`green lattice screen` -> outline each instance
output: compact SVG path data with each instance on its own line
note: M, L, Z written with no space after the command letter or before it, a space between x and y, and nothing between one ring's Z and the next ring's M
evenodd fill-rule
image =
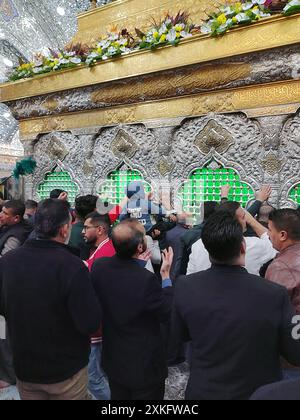
M102 199L107 201L112 204L119 204L125 196L125 191L128 184L133 181L143 181L143 177L140 172L132 170L121 170L112 172L108 177L106 181L100 188L99 193ZM151 187L145 181L145 192L151 192Z
M299 184L295 186L291 189L289 196L289 198L297 204L300 205L300 184Z
M252 189L248 184L241 182L239 175L234 170L225 168L216 169L204 168L195 170L191 175L188 181L183 185L179 191L179 196L183 203L184 210L190 212L196 216L200 211L200 203L207 201L220 201L221 198L220 187L228 184L232 187L229 196L229 200L239 201L244 208L250 200L254 198L254 193Z
M62 172L54 172L47 174L43 182L39 185L38 190L38 194L41 200L49 198L51 191L55 189L61 189L66 191L69 195L69 202L74 205L75 199L79 192L78 186L73 182L69 173L61 171Z

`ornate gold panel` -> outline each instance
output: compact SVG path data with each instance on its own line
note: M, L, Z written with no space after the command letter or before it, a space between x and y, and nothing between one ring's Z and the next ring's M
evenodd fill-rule
M77 113L72 113L58 117L48 117L24 120L20 122L20 126L22 138L29 138L45 132L70 130L70 129L133 123L174 118L186 118L204 115L210 112L233 112L261 108L264 116L263 109L271 107L289 104L300 105L300 80L292 80L285 82L279 82L267 84L259 86L251 86L235 89L228 91L221 91L189 96L166 100L155 101L136 105L115 107L107 109Z

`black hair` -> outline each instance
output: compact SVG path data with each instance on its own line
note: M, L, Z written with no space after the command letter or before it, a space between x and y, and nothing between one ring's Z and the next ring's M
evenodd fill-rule
M218 203L214 201L208 201L204 202L204 221L205 221L210 217L217 211L219 207L219 203Z
M58 199L61 194L67 191L59 189L55 189L51 191L50 194L50 199Z
M230 213L233 217L236 217L236 211L241 207L240 203L233 201L224 201L219 207L219 211L226 211Z
M36 209L38 207L38 203L36 201L32 200L27 200L25 203L26 210L27 209Z
M10 209L12 210L14 216L20 216L21 219L23 219L25 212L25 205L22 201L18 200L12 200L8 201L3 204L3 208Z
M217 263L230 264L237 258L240 256L241 250L241 246L244 240L242 227L236 219L230 212L220 210L210 217L203 228L202 237L202 241L210 256L212 261Z
M87 215L95 211L97 202L97 196L89 195L85 195L87 196L81 196L76 198L75 203L75 210L77 215L83 220L87 217Z
M279 210L275 210L270 213L269 219L274 225L277 231L283 231L287 232L289 239L296 241L300 241L300 214L298 210L290 209L281 209Z
M105 230L107 234L110 232L111 223L110 220L109 216L107 214L103 215L101 215L97 212L92 212L86 216L85 220L91 220L91 222L93 225L97 225L102 226Z
M70 222L71 215L70 214L70 204L66 201L55 199L48 199L39 203L37 211L35 218L35 228L38 239L50 239L54 238L58 235L60 227Z

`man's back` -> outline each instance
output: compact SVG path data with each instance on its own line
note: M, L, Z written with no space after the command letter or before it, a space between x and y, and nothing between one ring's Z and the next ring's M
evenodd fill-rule
M187 277L179 278L176 290L174 318L174 335L180 337L184 336L192 341L192 352L191 375L187 391L187 399L230 400L249 399L253 392L261 386L281 380L280 354L284 355L292 363L300 365L300 343L293 340L291 335L293 311L286 291L281 287L271 284L255 276L248 274L246 270L240 267L219 266L215 265L210 269Z
M19 380L27 382L48 384L61 382L71 377L88 364L89 354L89 335L96 331L100 322L99 306L90 281L87 269L79 259L71 254L65 246L52 241L29 241L21 248L12 252L0 260L0 311L6 318L10 335L15 364L16 373Z
M181 244L180 240L183 235L187 232L188 232L188 228L180 224L177 224L174 228L166 232L166 244L167 248L171 247L173 250L174 254L174 258L173 263L171 269L171 276L172 280L175 280L176 276L176 272L175 268L177 259L181 251Z
M164 379L167 374L162 338L160 332L160 323L169 318L170 309L171 287L162 292L162 286L154 275L143 268L134 260L125 260L116 256L110 259L102 259L95 262L92 271L92 277L95 289L103 307L103 366L109 378L121 384L137 389L149 386Z

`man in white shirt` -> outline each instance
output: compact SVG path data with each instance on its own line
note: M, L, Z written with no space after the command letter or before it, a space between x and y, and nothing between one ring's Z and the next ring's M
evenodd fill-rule
M243 228L245 233L248 225L252 228L257 235L257 237L245 237L246 245L246 262L245 267L250 274L259 275L260 268L265 264L275 258L277 252L273 247L268 235L268 230L264 227L253 217L236 202L226 202L221 205L221 210L227 210L235 216ZM201 239L193 245L188 267L187 274L191 274L211 268L211 263L208 252L206 250Z

